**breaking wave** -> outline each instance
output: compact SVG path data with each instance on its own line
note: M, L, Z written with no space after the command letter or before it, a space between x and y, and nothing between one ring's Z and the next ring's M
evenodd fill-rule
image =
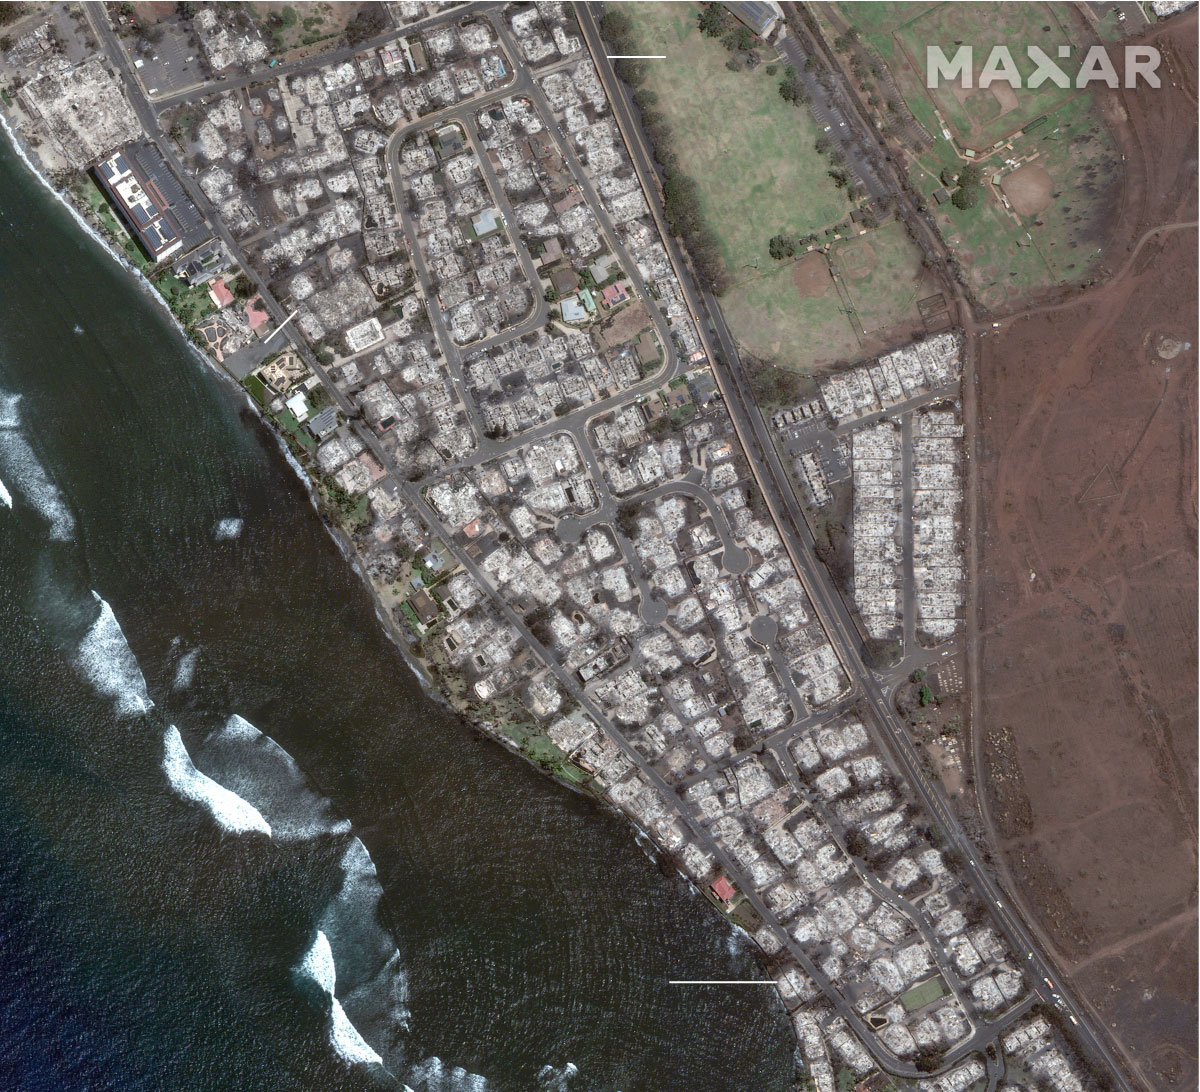
M271 829L260 813L248 802L196 769L176 727L169 725L164 736L165 751L162 765L171 786L179 795L202 805L224 831L237 834L258 832L270 837Z
M11 494L5 486L3 481L0 479L0 503L11 509L13 504Z
M281 844L305 841L323 834L348 834L352 828L349 822L336 816L323 796L311 788L306 777L286 750L244 718L235 714L194 750L197 767L250 803L270 822L274 839Z
M196 648L183 655L178 661L174 678L172 685L172 689L177 691L186 689L191 686L195 675L196 666L200 653L200 649Z
M381 917L382 890L372 859L362 842L353 835L350 822L336 814L326 797L316 790L288 752L246 719L235 714L194 749L197 768L251 804L270 826L275 843L292 844L320 839L329 842L342 881L316 923L337 973L333 1032L338 1035L342 1019L392 1071L401 1066L401 1037L408 1027L408 980L394 942ZM351 1042L344 1027L342 1046Z
M278 845L306 844L341 876L337 889L316 915L316 936L296 973L313 979L329 997L329 1044L348 1065L378 1065L419 1092L488 1092L486 1079L459 1067L448 1068L435 1056L413 1065L403 1054L409 1025L407 972L382 911L383 892L372 857L349 823L312 784L289 753L245 718L235 714L189 749L175 724L163 726L161 768L172 791L201 806L224 833L237 836L264 835ZM97 693L113 700L118 716L157 719L141 669L109 604L95 591L91 594L100 609L79 644L74 661ZM576 1070L570 1063L564 1069L545 1068L539 1076L540 1092L561 1092ZM175 667L175 689L189 684L200 649L182 655Z
M20 396L0 392L0 468L14 489L45 517L51 526L51 537L60 541L69 541L73 536L76 523L60 492L20 431L21 419L19 409ZM11 494L6 487L4 493L8 507L12 505Z
M134 716L147 713L154 707L148 696L145 681L136 658L129 646L109 604L93 590L92 595L100 605L99 614L78 647L77 664L84 675L99 693L113 699L119 714L123 716Z
M0 429L11 429L19 427L20 423L19 406L21 396L0 391Z
M440 1058L433 1056L414 1066L406 1076L406 1080L410 1081L422 1092L486 1092L488 1084L485 1078L457 1066L447 1068Z
M539 1092L567 1092L569 1081L580 1073L578 1068L573 1062L567 1062L560 1070L550 1065L545 1066L538 1072L538 1084Z
M216 541L226 541L238 538L243 530L244 522L241 518L225 518L218 521L213 530L213 536Z
M314 980L329 997L331 1002L331 1022L330 1039L337 1053L350 1064L383 1064L380 1055L370 1047L350 1021L335 994L336 978L336 968L331 946L324 932L318 930L312 945L300 965L299 972Z

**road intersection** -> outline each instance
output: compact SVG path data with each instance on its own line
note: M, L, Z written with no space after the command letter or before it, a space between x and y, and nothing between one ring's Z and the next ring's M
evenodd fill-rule
M551 107L528 68L513 63L514 77L507 86L434 113L396 131L387 142L386 162L400 220L442 353L478 440L475 455L440 471L438 475L480 464L552 433L570 432L596 484L601 506L595 520L615 517L616 500L608 490L588 438L588 423L596 417L653 391L684 371L664 316L643 281L564 134L553 124ZM456 346L445 327L411 219L404 214L399 152L411 133L453 120L462 123L511 234L512 212L482 150L473 119L480 109L514 95L525 95L547 122L548 134L593 211L606 242L629 275L634 294L646 304L665 357L661 371L633 387L503 441L488 439L462 373L463 352L490 348L544 326L549 314L528 252L515 235L512 242L535 295L532 314L513 327L472 346ZM771 436L754 399L735 342L711 293L694 290L685 260L664 225L649 149L604 51L592 10L576 4L582 32L641 180L744 451L797 572L851 684L850 700L868 708L876 739L937 824L944 842L963 862L963 878L988 905L1037 990L993 1021L977 1023L970 1037L945 1056L943 1069L988 1046L1042 996L1071 1020L1083 1041L1110 1064L1124 1092L1133 1091L1090 1019L1059 983L1054 968L1038 949L924 767L878 677L863 663L857 626L816 555L813 537ZM779 923L738 867L679 796L604 714L586 688L545 649L471 556L453 542L453 534L423 497L423 483L410 481L329 376L302 337L286 326L281 333L315 374L408 503L441 536L464 569L492 593L498 610L552 669L562 687L573 696L664 798L675 801L697 844L715 858L884 1069L911 1080L928 1075L887 1051L853 1008ZM210 82L188 91L150 102L100 3L87 3L87 14L111 61L125 79L137 117L235 259L249 275L276 324L289 318L181 161L158 123L159 113L193 99L307 71L395 39L395 30L359 46L242 77ZM792 724L766 743L786 772L792 765L786 754L788 735L802 728L801 705ZM686 492L717 513L717 503L698 484L669 483L660 490ZM500 20L495 23L509 58L519 59L519 50ZM894 904L902 900L859 867L876 894ZM630 541L618 531L617 542L635 574L639 571ZM876 185L886 184L871 164L863 164L860 172ZM436 18L458 18L484 4L467 4ZM1002 1070L988 1057L989 1089L994 1089ZM855 118L838 116L853 129ZM918 924L920 913L905 911ZM639 582L646 603L649 589Z

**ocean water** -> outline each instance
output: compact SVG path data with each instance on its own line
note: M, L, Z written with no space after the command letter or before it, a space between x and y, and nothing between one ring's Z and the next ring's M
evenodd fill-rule
M773 990L669 987L668 979L759 975L748 945L674 874L641 849L625 821L548 779L474 732L427 695L378 627L370 600L316 516L301 482L239 393L202 363L136 281L87 238L0 140L0 823L0 1087L25 1092L115 1089L443 1089L754 1092L786 1089L793 1073L791 1034Z

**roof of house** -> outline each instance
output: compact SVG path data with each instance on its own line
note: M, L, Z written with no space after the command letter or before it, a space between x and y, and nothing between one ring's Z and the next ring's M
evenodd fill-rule
M498 230L497 210L493 208L486 208L472 219L472 228L478 238Z
M709 886L714 894L723 901L727 902L733 898L736 894L736 890L725 876L721 876Z
M264 306L260 297L256 294L247 305L245 311L251 330L256 330L271 319Z
M602 294L602 298L606 306L613 306L628 299L629 295L623 282L617 282L603 289Z
M437 604L425 589L423 589L408 600L422 625L427 626L436 620L440 612Z
M581 322L587 319L588 313L577 297L572 296L562 300L560 304L561 313L564 320L570 322Z
M539 258L539 264L543 265L548 265L562 257L563 251L560 241L557 237L552 237L545 241L543 251Z
M329 406L308 420L307 425L308 429L319 438L334 430L337 426L337 412L335 407Z
M209 290L209 294L217 308L223 308L234 302L234 297L232 293L225 284L223 278L219 278L211 283Z
M606 254L599 258L589 266L589 270L594 280L598 283L604 281L608 277L610 268L617 260L615 256L611 254Z
M767 37L780 17L772 4L758 0L750 0L750 2L727 3L723 5L733 16L761 37Z
M569 266L563 265L550 270L550 280L555 290L561 294L575 291L579 283L579 276Z
M291 395L285 403L288 410L301 422L307 419L309 415L309 411L303 390Z

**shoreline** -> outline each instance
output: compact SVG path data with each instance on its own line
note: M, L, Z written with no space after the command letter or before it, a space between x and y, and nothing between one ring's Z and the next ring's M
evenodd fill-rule
M0 111L0 124L11 148L31 175L71 216L77 226L126 272L134 277L140 290L160 307L193 356L238 394L275 442L280 452L304 488L313 509L345 560L365 588L372 602L374 612L386 636L398 649L405 663L427 696L460 718L478 735L496 742L543 774L571 790L608 804L606 798L565 777L529 756L491 720L474 718L458 707L439 684L425 657L413 652L414 639L406 635L388 615L386 604L363 567L360 553L349 534L332 520L322 505L314 479L304 468L279 430L273 427L260 406L245 387L217 361L201 350L162 295L144 273L115 248L112 241L70 200L67 190L58 188L38 164L5 115Z
M250 391L217 361L203 351L148 277L122 254L116 244L72 202L69 189L57 187L0 110L0 123L11 147L37 181L68 211L77 226L135 279L139 289L157 302L192 355L224 382L230 385L253 410L257 424L268 432L303 487L314 512L365 589L385 636L395 646L425 695L460 719L475 737L496 743L542 776L595 803L631 828L635 844L671 883L682 881L690 895L698 895L723 919L729 930L728 943L749 944L755 962L768 981L774 982L771 958L758 945L751 934L684 870L678 857L660 847L638 822L597 787L594 778L581 767L574 767L587 776L580 782L566 776L561 769L537 757L499 727L503 717L492 701L471 702L496 711L489 719L459 706L439 679L438 669L427 656L413 650L422 646L421 638L408 634L391 615L381 593L368 574L353 535L338 524L322 501L317 480L303 467L282 431L274 426ZM772 991L791 1030L786 1003L777 988ZM527 714L529 723L541 728L531 713Z

